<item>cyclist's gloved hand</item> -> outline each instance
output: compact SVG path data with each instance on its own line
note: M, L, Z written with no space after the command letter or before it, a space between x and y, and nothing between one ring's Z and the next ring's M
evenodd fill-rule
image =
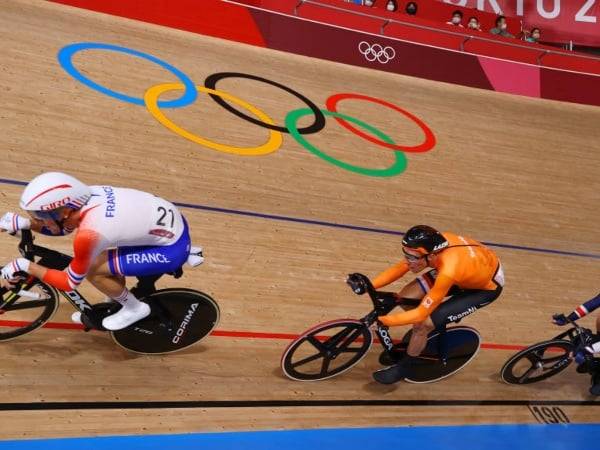
M355 294L359 295L363 295L367 290L367 285L366 276L359 273L354 273L349 275L346 281L347 285L348 284Z
M552 320L555 325L563 326L567 324L569 322L564 314L555 314L552 316Z
M5 231L13 235L19 231L25 229L30 229L31 225L31 221L27 218L16 213L10 212L6 212L0 219L0 231L3 232Z
M1 278L7 281L12 284L18 281L23 278L22 273L27 273L29 269L30 261L24 258L17 258L5 266L1 269L0 274Z

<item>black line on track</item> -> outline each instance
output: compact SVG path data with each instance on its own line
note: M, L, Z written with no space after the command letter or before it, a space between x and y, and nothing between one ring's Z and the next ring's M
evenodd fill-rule
M441 407L458 406L529 406L533 405L570 406L600 406L600 401L586 400L579 401L571 400L268 400L246 401L228 400L226 401L160 401L138 402L45 402L23 403L0 403L0 411L66 410L134 409L180 409L203 408L246 408L269 407L348 407L371 406L387 406L391 407L406 406L416 407L421 406L437 406Z

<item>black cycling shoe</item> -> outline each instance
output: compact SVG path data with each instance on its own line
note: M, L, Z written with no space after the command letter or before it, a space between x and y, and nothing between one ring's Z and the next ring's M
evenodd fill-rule
M382 384L393 384L403 379L412 375L412 363L415 358L408 355L406 355L400 362L394 365L377 371L373 373L374 380Z
M408 343L402 342L394 345L392 351L382 351L379 357L379 363L383 366L391 366L397 364L406 354Z
M589 373L589 366L588 361L584 361L583 363L579 364L576 368L576 372L582 374Z
M590 394L591 394L595 396L600 396L600 372L596 372L592 377L591 384L592 382L592 384L589 390Z
M401 360L405 355L405 351L400 351L392 350L391 352L383 351L380 355L378 360L381 365L387 367L392 366L396 364L401 361Z

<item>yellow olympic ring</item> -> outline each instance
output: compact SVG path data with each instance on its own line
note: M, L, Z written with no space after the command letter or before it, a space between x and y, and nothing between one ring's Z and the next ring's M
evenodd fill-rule
M175 133L191 141L211 149L226 153L247 156L256 156L265 155L277 151L281 146L283 140L282 133L274 130L270 130L269 140L261 146L255 147L240 147L230 146L214 142L203 138L188 131L177 125L164 115L158 105L158 99L162 93L174 90L185 90L185 85L181 83L166 83L151 87L145 92L144 101L147 109L158 122ZM196 87L198 91L219 96L246 109L255 115L264 122L269 124L274 125L274 121L266 114L252 105L232 95L222 91L210 89L199 85Z

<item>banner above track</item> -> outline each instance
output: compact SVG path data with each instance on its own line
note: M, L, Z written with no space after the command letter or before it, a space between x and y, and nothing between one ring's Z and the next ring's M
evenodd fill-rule
M600 0L437 0L452 5L473 8L492 13L521 18L525 29L529 29L533 27L538 27L542 29L542 41L566 43L571 41L575 44L596 47L600 47Z

